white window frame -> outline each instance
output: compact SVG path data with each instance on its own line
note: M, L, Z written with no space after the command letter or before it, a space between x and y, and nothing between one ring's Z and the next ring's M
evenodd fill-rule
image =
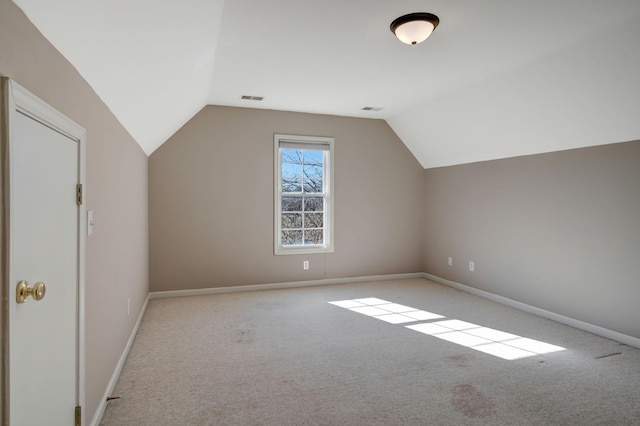
M334 138L328 137L304 136L297 135L275 134L274 139L274 255L326 253L334 251L333 225L334 183L333 171L334 167ZM328 145L329 149L325 151L325 168L323 189L325 198L323 223L324 233L324 244L318 245L282 246L281 241L282 187L282 166L280 148L281 142L300 145L303 149L313 149L313 145ZM304 148L306 144L309 148Z

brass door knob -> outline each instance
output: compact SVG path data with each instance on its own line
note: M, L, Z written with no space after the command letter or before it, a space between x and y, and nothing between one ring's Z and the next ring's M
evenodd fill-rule
M28 297L32 296L35 301L38 301L44 298L46 291L46 285L42 282L37 282L33 287L29 287L28 282L21 279L16 288L16 297L17 303L25 303Z

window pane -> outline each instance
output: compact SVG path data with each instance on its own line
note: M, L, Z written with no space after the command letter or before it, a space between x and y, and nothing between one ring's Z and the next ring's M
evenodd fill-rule
M324 155L323 151L305 150L304 153L304 163L307 164L322 164Z
M282 229L302 228L302 213L282 213Z
M304 183L304 192L307 193L322 193L323 191L323 182L321 178L319 179L305 180Z
M288 179L301 179L303 176L303 168L301 164L283 163L282 166L282 177ZM309 167L311 166L306 166Z
M300 197L283 197L282 200L282 211L302 211L302 198Z
M305 213L304 218L304 227L305 229L312 228L322 228L323 226L323 213Z
M282 246L293 245L302 245L302 236L303 232L300 230L294 231L282 231Z
M302 192L302 180L298 179L283 179L282 182L282 192L285 193L298 193Z
M323 211L324 209L323 197L304 197L304 210L307 211Z
M302 161L302 150L287 149L283 149L282 151L281 149L282 157L282 163L301 163Z
M323 170L322 166L318 165L310 165L304 164L304 191L308 193L323 193Z
M323 230L319 229L321 230L309 230L305 231L305 239L304 243L307 244L323 244Z
M322 165L318 165L312 164L314 165L305 164L304 167L304 177L307 179L322 179L323 172L323 168Z

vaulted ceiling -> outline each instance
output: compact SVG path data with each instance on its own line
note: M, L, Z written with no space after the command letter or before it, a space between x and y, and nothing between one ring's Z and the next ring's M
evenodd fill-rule
M640 0L543 0L531 1L495 0L321 0L179 0L56 0L14 0L41 32L73 64L148 155L152 153L206 104L222 105L385 119L425 168L457 164L640 139ZM430 39L414 47L400 43L389 30L390 21L409 12L430 12L439 16L440 24ZM262 101L240 99L244 95L265 97ZM383 108L379 111L363 111L363 107Z

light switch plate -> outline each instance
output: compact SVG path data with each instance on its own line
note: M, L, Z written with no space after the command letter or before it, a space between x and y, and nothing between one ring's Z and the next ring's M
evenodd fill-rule
M88 210L87 213L87 235L90 236L92 235L93 231L93 210Z

